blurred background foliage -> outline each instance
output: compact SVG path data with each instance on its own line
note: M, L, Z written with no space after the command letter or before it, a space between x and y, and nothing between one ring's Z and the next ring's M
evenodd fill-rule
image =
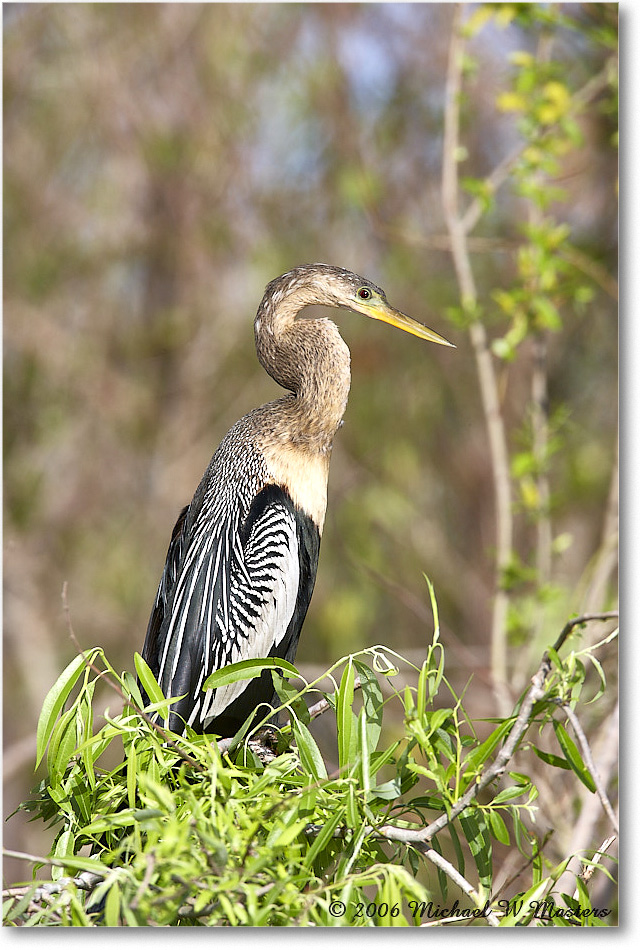
M239 416L278 394L254 356L252 320L267 281L298 263L322 261L350 268L384 286L392 303L452 339L458 350L433 347L352 314L334 313L352 353L353 381L350 403L335 445L319 576L297 659L320 669L350 650L379 642L420 657L432 630L424 571L435 584L452 680L462 686L474 670L480 715L489 715L488 640L493 597L495 528L492 473L475 361L462 314L442 209L441 183L446 69L453 12L451 4L59 4L4 6L4 694L6 813L26 796L32 781L35 724L46 691L75 652L60 596L65 582L73 627L81 646L103 645L114 665L132 669L132 651L140 649L175 516L190 498L219 439ZM569 267L559 318L542 308L547 345L550 517L554 530L546 624L534 636L532 591L533 539L531 420L533 342L501 350L516 323L524 261L520 254L531 201L516 178L492 196L469 250L495 358L513 466L516 557L510 632L515 646L533 641L534 657L557 635L569 612L612 607L614 577L609 561L597 593L591 575L613 503L617 405L617 196L616 111L607 85L584 109L553 174L551 204ZM523 141L527 90L515 86L516 71L548 40L560 77L536 107L562 116L565 96L603 72L617 45L617 4L564 4L547 22L506 3L468 38L460 170L472 195L485 196L479 183ZM37 832L14 818L7 827L7 845L38 853ZM464 18L479 16L480 7L470 5ZM520 662L516 687L528 668Z

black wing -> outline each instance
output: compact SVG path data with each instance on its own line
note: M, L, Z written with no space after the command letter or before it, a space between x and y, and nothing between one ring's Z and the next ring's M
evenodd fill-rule
M270 483L257 494L242 522L232 514L214 521L204 515L191 522L184 510L173 532L165 569L151 618L143 654L168 696L184 696L173 705L169 725L179 732L185 721L197 731L213 731L230 735L262 703L270 703L274 697L271 676L267 673L257 680L240 682L205 692L201 687L211 673L239 660L275 655L292 660L313 589L318 559L319 533L311 519L296 508L286 490Z

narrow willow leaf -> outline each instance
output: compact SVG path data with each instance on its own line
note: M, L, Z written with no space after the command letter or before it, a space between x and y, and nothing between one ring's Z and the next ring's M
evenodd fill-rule
M343 769L354 761L356 748L356 739L355 718L352 708L354 696L354 682L355 676L352 658L350 658L343 672L338 692L337 703L338 755L340 769Z
M429 659L427 658L424 662L421 669L418 680L416 707L417 709L417 718L422 722L425 714L426 698L426 686L429 668Z
M427 717L427 734L429 738L431 736L440 729L447 720L452 717L453 713L452 709L438 709L431 712Z
M76 723L75 710L72 706L57 722L51 734L47 756L47 767L52 784L58 784L68 764L76 749Z
M288 705L298 719L302 722L306 724L310 722L310 716L308 708L305 701L304 696L300 695L301 689L289 683L287 679L283 676L280 670L272 669L271 674L276 694L281 704Z
M120 919L120 889L117 881L115 881L108 890L105 902L105 911L104 909L105 918L104 922L106 927L119 927L121 922Z
M48 693L44 701L38 722L37 731L36 768L41 762L56 721L72 689L89 662L93 660L100 650L96 648L83 655L76 656L68 665Z
M378 785L370 789L369 801L378 798L385 801L394 800L400 797L401 793L401 783L398 777Z
M77 731L76 752L81 746L83 750L81 755L88 783L92 791L96 788L96 779L94 769L94 760L91 747L85 741L93 736L93 708L92 703L95 685L95 681L89 684L83 692L77 718Z
M577 747L566 731L562 723L553 719L553 727L561 749L567 761L572 769L587 788L594 794L596 789L593 779L585 765Z
M528 788L524 786L511 786L501 790L493 800L493 805L501 804L518 798L527 793Z
M308 869L312 868L313 863L316 858L325 848L332 838L336 829L345 818L345 805L335 811L332 816L324 824L322 829L316 837L311 847L305 856L303 866Z
M490 891L492 884L492 846L484 814L481 808L468 808L461 814L459 819L478 871L481 886L486 892Z
M500 926L507 927L517 926L526 917L532 914L534 906L541 900L551 883L549 877L534 885L519 898L513 902L514 909L513 913L508 914L501 919Z
M89 871L101 877L105 877L109 870L102 862L97 859L75 855L68 855L63 858L57 859L49 858L47 862L55 865L77 871Z
M400 744L400 740L395 740L384 751L374 753L371 758L371 775L376 777L376 774L381 767L392 760L395 752L398 748Z
M348 788L346 819L348 828L355 830L360 822L359 812L358 810L354 785L351 783Z
M141 655L137 651L134 655L134 663L137 674L141 684L147 695L149 702L158 703L164 703L165 697L150 667Z
M471 770L476 773L490 756L496 747L505 737L510 731L513 725L513 720L509 719L498 726L490 735L490 736L468 755L465 760L465 766L467 771Z
M62 861L69 855L73 856L75 839L73 832L69 829L65 829L59 836L56 842L55 848L52 856ZM59 880L64 874L64 865L58 864L52 868L52 880Z
M606 679L603 668L597 659L590 652L587 657L592 663L600 679L600 685L595 695L589 700L585 701L585 705L588 705L594 702L600 698L606 690Z
M269 657L244 660L226 667L211 674L205 681L203 690L213 689L240 681L253 679L259 676L267 669L281 669L295 676L299 675L297 669L287 661L276 657Z
M354 665L361 682L361 690L366 720L367 750L369 754L374 753L381 734L383 715L383 694L376 674L365 664L355 661Z
M434 631L433 635L432 646L436 645L439 639L440 632L440 628L437 602L433 584L428 577L424 573L424 577L428 586L433 616Z
M362 786L364 793L368 795L370 788L370 754L368 742L367 727L367 721L365 708L361 708L358 719L358 752L361 764Z
M129 696L135 705L139 708L143 708L144 705L139 686L135 678L130 671L124 671L121 678L123 687L125 691ZM136 662L137 653L134 657L134 662Z
M307 726L300 722L295 717L291 722L293 732L297 745L302 765L306 772L316 780L323 780L327 779L327 772L323 758L315 741Z
M449 823L448 828L453 848L457 857L457 864L459 873L463 876L465 873L465 859L459 834L452 823Z
M560 756L544 751L533 745L532 744L531 748L541 760L550 765L561 769L570 770L570 766L566 759Z
M132 742L129 747L127 755L127 785L128 801L129 807L133 809L136 805L137 771L138 766L137 757L136 745Z

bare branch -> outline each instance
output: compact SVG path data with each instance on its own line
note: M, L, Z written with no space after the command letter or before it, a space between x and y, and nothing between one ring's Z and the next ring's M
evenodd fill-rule
M580 877L584 883L588 883L595 871L599 858L603 856L617 839L618 836L614 834L605 839L599 848L594 854L591 863L586 866L580 876ZM580 896L577 890L575 894L576 899Z
M504 573L511 559L513 526L510 473L505 427L501 412L497 381L484 325L477 318L470 326L469 332L475 356L490 449L495 497L496 542L495 587L491 636L491 668L495 693L501 713L506 716L510 708L510 698L507 691L506 626L508 611L508 597L502 583ZM462 81L463 39L461 32L461 5L457 5L453 19L446 80L442 182L442 198L446 225L464 311L475 311L477 293L467 243L467 229L458 211L459 183L458 171L460 102Z
M74 877L64 877L54 881L39 884L34 888L34 884L9 887L3 890L3 898L11 898L20 899L32 891L31 902L36 903L48 899L53 895L65 891L68 887L73 885L82 890L91 891L99 884L110 870L106 867L104 875L84 870ZM44 857L24 852L19 852L8 849L3 849L3 856L28 861L34 863L64 867L65 863L64 859L52 857Z
M462 891L468 895L478 908L483 907L479 899L479 893L443 856L433 849L429 848L427 849L422 849L422 853L436 866L446 874ZM491 927L497 927L501 925L498 916L491 911L483 916Z
M612 807L610 803L600 776L595 765L587 738L577 716L569 704L564 704L563 707L568 718L572 725L581 747L585 763L594 781L598 796L616 834L619 834L618 822Z

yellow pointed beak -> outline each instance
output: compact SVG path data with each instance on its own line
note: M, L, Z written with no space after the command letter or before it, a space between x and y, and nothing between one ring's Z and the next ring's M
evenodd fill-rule
M425 340L446 346L455 347L454 345L434 331L403 313L391 307L387 303L376 301L371 304L362 304L362 313L375 319L380 320Z

